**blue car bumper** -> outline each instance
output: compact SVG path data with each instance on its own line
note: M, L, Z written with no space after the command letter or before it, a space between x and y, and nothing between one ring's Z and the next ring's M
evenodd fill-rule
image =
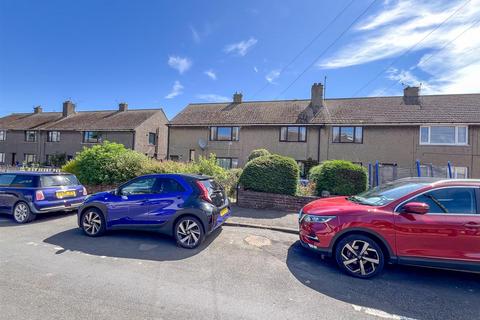
M53 201L39 201L35 202L30 205L32 212L36 214L59 211L72 211L78 209L83 203L86 197L82 196L83 197L78 197L70 199L57 200Z

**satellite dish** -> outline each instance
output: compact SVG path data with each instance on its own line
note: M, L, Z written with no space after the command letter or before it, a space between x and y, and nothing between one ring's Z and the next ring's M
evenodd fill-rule
M207 147L207 143L208 144L206 140L202 138L201 137L198 141L198 143L199 147L203 150Z

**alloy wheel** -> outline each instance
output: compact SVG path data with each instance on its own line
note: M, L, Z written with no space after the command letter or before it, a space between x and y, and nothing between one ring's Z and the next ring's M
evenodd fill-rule
M100 216L97 212L93 211L89 211L84 215L83 222L83 227L85 232L90 235L96 235L101 229L102 225L102 221Z
M376 249L371 246L367 241L359 240L354 240L345 244L341 251L341 256L343 265L351 272L363 276L368 276L376 271L380 263L380 256Z
M196 222L192 220L187 219L179 223L177 230L177 237L182 244L192 247L196 245L200 241L201 233L200 226Z
M14 217L17 222L22 223L26 221L29 215L29 210L28 206L24 203L20 203L16 205L14 211Z

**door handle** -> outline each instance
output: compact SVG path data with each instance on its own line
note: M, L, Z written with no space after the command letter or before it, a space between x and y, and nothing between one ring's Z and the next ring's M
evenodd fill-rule
M466 227L469 228L480 228L480 223L469 222L463 225Z

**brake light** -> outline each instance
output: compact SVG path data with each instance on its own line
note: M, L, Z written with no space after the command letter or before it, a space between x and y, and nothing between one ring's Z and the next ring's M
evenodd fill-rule
M196 183L199 188L201 192L201 193L200 197L204 200L208 202L212 203L212 199L211 199L207 189L200 181L196 181Z
M88 193L87 190L83 185L83 194L85 197Z
M37 202L38 201L45 200L45 197L43 191L39 190L37 190L35 194L35 198Z

